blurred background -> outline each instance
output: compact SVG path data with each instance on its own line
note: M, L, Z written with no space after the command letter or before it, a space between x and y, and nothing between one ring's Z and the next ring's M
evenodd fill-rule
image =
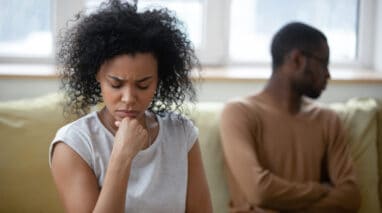
M327 35L331 53L330 66L332 80L327 90L319 100L324 102L341 101L357 96L382 98L382 2L378 0L291 0L287 1L279 0L138 0L138 10L160 7L166 7L173 11L184 23L183 28L188 34L202 63L204 80L199 83L199 101L225 101L232 98L253 93L262 88L270 74L270 41L274 33L284 24L291 21L302 21L320 29ZM103 0L0 0L0 71L0 100L11 100L38 96L48 93L56 92L59 86L58 76L55 72L54 59L56 36L65 26L70 25L69 21L79 10L90 14Z

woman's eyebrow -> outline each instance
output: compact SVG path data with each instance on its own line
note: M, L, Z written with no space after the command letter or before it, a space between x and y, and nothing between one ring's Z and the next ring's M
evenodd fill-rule
M136 81L136 82L141 83L139 82L143 82L150 79L151 78L153 77L151 76L146 76L148 77L143 77L143 78Z
M113 80L121 82L126 80L122 78L120 78L116 76L107 75L107 77Z
M121 82L126 81L128 80L115 76L109 75L107 75L107 77L113 80ZM152 76L148 76L144 77L140 79L136 80L136 82L141 83L139 82L143 82L152 78Z

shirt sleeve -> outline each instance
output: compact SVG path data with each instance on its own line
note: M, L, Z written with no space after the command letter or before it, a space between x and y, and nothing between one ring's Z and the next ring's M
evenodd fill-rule
M51 168L51 163L54 145L60 142L62 142L69 146L72 149L93 169L91 146L88 137L80 131L80 128L76 128L75 126L68 124L68 125L63 127L57 131L56 135L51 144L49 148L49 165Z
M198 128L194 125L192 121L186 118L184 118L183 121L186 131L185 130L186 134L187 148L187 152L189 152L195 143L198 137L199 133L199 132Z
M350 153L349 147L346 141L345 132L338 117L334 112L330 112L329 115L327 128L328 136L328 144L326 156L326 168L328 172L329 183L331 187L329 193L323 198L313 205L307 212L357 212L360 206L360 192L356 183L356 177Z
M240 189L251 206L256 206L269 209L288 210L295 210L305 208L313 204L326 195L328 189L319 183L313 182L292 182L277 176L267 169L262 166L261 162L259 162L255 143L260 133L259 128L261 123L254 114L253 110L249 110L242 102L229 102L223 109L220 127L223 151L228 168L233 177L238 184Z

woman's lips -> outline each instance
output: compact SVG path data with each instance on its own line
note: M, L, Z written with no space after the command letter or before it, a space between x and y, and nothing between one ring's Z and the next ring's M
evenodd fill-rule
M122 119L126 117L131 118L137 118L139 114L139 111L131 110L116 110L116 115L121 118L122 118Z

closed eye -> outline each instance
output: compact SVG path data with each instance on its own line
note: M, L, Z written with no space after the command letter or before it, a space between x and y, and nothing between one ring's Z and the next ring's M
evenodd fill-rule
M150 85L151 83L150 79L153 79L151 78L153 77L150 76L146 77L137 81L136 84L137 84L137 88L143 90L147 89Z
M111 84L111 87L117 89L121 87L121 85L120 84L116 85Z
M137 86L138 89L144 90L149 88L150 84L147 84L147 82L143 82L145 83L138 83Z

